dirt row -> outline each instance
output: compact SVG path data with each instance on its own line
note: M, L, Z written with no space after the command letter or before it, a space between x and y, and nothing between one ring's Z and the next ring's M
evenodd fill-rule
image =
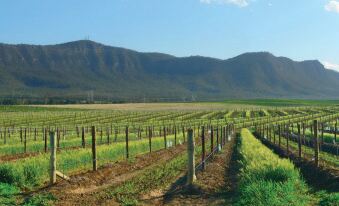
M98 171L91 171L71 176L69 181L63 180L58 180L57 184L50 187L43 188L37 191L25 194L25 198L31 196L49 193L53 195L57 200L54 205L70 206L71 205L84 205L88 206L95 205L120 205L111 197L107 197L107 192L112 189L152 168L170 161L186 151L186 145L179 145L175 148L165 149L146 154L140 155L134 159L112 163L99 168ZM233 155L234 142L234 138L231 142L227 142L225 146L221 152L213 157L206 167L205 171L197 173L197 185L192 192L188 192L185 186L186 180L185 181L186 174L183 173L174 180L172 185L152 191L146 194L143 194L139 202L143 205L227 205L232 203L232 195L234 191L236 179L235 164Z
M197 173L197 178L196 185L192 188L187 188L186 183L186 173L179 176L174 183L166 188L156 190L144 195L140 201L145 205L229 205L233 202L232 198L236 187L236 161L233 155L234 143L234 138L232 141L227 143L221 152L213 157L213 158L206 166L206 170Z
M109 188L113 186L117 186L126 181L140 174L145 170L153 167L164 162L169 161L186 150L186 145L178 145L176 148L165 149L142 155L137 156L135 159L131 160L112 163L99 168L98 171L92 171L72 176L71 176L69 181L63 180L59 180L55 185L43 189L34 193L28 195L33 195L47 193L51 193L57 200L56 205L68 206L75 205L84 205L88 206L93 205L102 205L105 200L101 195L105 193L105 189ZM112 200L109 205L120 205Z

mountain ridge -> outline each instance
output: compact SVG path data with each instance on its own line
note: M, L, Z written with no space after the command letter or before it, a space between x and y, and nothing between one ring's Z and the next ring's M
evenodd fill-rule
M277 57L268 52L248 52L229 59L222 59L200 56L178 57L172 55L155 52L140 52L120 47L114 47L87 40L75 41L52 45L6 44L0 43L0 96L4 98L38 98L45 99L52 98L86 100L91 96L95 99L111 101L140 101L146 98L150 101L162 101L161 99L180 101L191 99L200 100L220 100L230 98L339 98L339 72L327 69L317 60L294 61L285 57Z

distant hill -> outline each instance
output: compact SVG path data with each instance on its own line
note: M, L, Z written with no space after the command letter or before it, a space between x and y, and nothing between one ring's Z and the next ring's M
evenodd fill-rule
M18 45L0 44L0 97L5 98L67 99L80 100L95 99L107 101L172 101L195 100L220 100L232 98L311 98L315 99L324 98L339 98L339 73L325 68L318 60L297 62L284 57L276 57L266 52L248 53L226 60L197 56L180 58L166 54L156 53L143 53L121 48L108 46L87 40L82 40L63 44L42 46L36 45Z

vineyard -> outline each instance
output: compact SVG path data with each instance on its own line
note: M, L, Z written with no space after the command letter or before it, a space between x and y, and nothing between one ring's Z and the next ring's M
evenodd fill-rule
M339 113L339 106L300 106L286 107L252 106L210 107L187 105L183 108L175 109L119 109L75 107L71 108L55 107L0 106L0 205L200 205L338 205L339 199L339 129L338 125Z

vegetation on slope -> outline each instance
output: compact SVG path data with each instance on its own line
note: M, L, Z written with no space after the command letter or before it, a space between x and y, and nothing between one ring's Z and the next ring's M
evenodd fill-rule
M9 103L13 100L31 98L41 102L69 102L85 100L91 101L98 100L114 102L123 101L167 101L222 100L226 98L325 98L338 98L339 80L339 73L334 71L326 70L319 61L309 61L297 62L286 58L276 57L266 52L248 53L226 60L195 56L180 58L164 54L154 53L143 53L121 48L108 46L90 41L76 41L63 44L43 46L27 45L14 45L0 44L0 96L8 98L4 103Z

